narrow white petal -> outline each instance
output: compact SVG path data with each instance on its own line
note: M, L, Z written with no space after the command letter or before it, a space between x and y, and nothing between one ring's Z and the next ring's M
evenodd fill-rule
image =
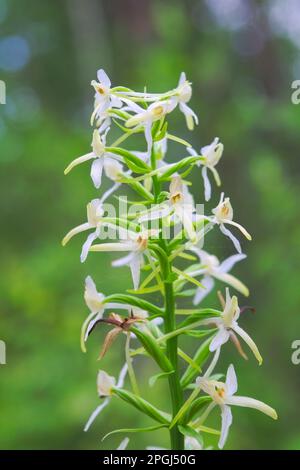
M104 162L103 158L96 158L92 164L90 174L95 187L98 189L99 189L101 185L102 177Z
M87 422L84 428L84 432L87 432L90 427L95 420L96 418L109 403L110 402L110 398L106 397L103 401L92 413Z
M213 357L212 361L208 367L203 377L205 378L209 378L212 374L215 368L219 358L220 354L221 348L218 348L215 353Z
M110 88L111 84L111 82L108 76L104 70L103 69L99 69L97 72L97 77L100 83L104 85L106 87Z
M235 247L239 254L240 253L242 252L240 243L238 239L223 225L225 224L220 224L220 229L223 234L229 238L230 238L233 243Z
M118 388L122 388L123 387L126 376L128 369L127 363L125 363L120 372L117 383L116 387Z
M227 439L228 435L229 429L232 423L232 415L231 410L229 406L226 405L222 407L221 418L222 416L222 421L221 434L220 439L218 444L219 448L223 448Z
M152 135L152 123L151 121L147 121L145 124L144 129L145 133L145 137L147 144L147 153L150 157L153 142Z
M140 274L141 264L142 258L141 260L142 255L140 253L136 253L134 257L131 259L130 263L130 267L133 281L134 289L137 290L139 286L140 278Z
M245 228L241 225L236 222L230 220L226 220L226 224L227 223L234 226L238 228L241 232L248 240L252 240L252 238L251 236Z
M233 255L224 260L220 265L218 269L222 272L225 273L229 272L234 266L235 264L244 259L247 258L247 255L243 254L237 254Z
M92 152L77 158L72 161L67 167L64 171L65 176L68 173L76 166L87 161L95 158L95 154Z
M215 278L220 280L225 283L233 287L244 295L249 297L249 290L240 280L233 276L227 273L218 273L217 271L213 274Z
M70 230L65 236L62 241L62 245L65 246L72 237L77 234L87 230L91 228L90 224L88 223L84 223Z
M127 447L129 442L129 438L127 437L123 439L119 445L116 450L125 450Z
M211 186L207 173L207 168L204 166L202 169L202 175L204 183L204 188L205 200L208 201L210 200L211 196Z
M135 255L135 253L129 253L129 254L123 257L113 261L112 264L113 267L120 267L126 265L128 265L132 260L132 259Z
M263 360L261 355L255 343L249 335L240 327L237 325L236 321L232 328L246 343L252 351L257 360L258 360L259 364L261 364Z
M90 251L108 252L125 251L131 251L132 249L132 243L128 242L124 242L120 243L116 242L118 243L108 243L98 244L91 246Z
M82 247L81 256L80 254L80 259L82 263L86 260L87 257L91 246L93 242L97 237L98 236L97 231L95 231L88 236L85 242Z
M210 293L214 286L214 282L213 278L209 276L205 276L201 281L201 283L203 286L203 288L197 288L195 296L193 300L193 305L197 305Z
M230 336L229 332L224 328L222 327L221 326L218 332L215 336L210 344L210 348L209 346L210 351L215 351L221 347L221 346L227 342Z
M244 407L256 409L269 416L274 419L277 419L277 414L275 410L268 405L263 402L260 401L249 397L239 396L231 396L227 398L226 399L226 403L230 404L231 405Z
M226 377L226 381L227 391L228 395L232 395L235 394L238 388L236 373L235 374L234 366L231 364L228 368Z

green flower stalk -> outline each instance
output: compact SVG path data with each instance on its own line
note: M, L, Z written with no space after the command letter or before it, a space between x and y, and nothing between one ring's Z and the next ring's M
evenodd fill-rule
M195 171L203 181L204 197L206 202L210 201L212 189L221 186L221 179L216 168L223 154L223 144L216 138L197 153L188 142L169 132L168 119L171 112L182 111L190 131L199 120L188 104L192 96L192 87L183 72L176 87L164 93L137 92L122 86L113 87L104 70L98 70L97 81L91 81L95 92L94 108L91 118L93 129L91 151L70 163L64 173L68 173L80 164L91 163L91 180L101 195L87 204L87 219L68 233L62 241L65 246L73 236L85 232L90 232L82 246L81 259L83 263L91 252L98 256L103 252L120 253L120 257L113 261L112 267L129 266L133 287L124 293L114 293L108 296L98 291L95 283L90 276L86 277L84 299L90 312L83 324L81 334L81 347L85 353L87 340L94 330L105 324L110 326L99 354L99 360L108 353L114 342L125 336L124 358L118 380L101 369L98 374L97 387L100 403L85 425L85 432L113 399L121 400L152 420L150 426L134 429L121 428L112 432L135 433L163 429L170 434L170 449L203 449L205 432L219 435L219 448L224 446L232 420L231 405L255 408L276 419L276 412L264 403L248 397L236 396L237 381L233 365L229 367L225 382L218 381L219 375L214 374L223 345L230 340L242 357L247 358L240 342L240 337L261 365L262 358L255 343L238 323L245 308L239 306L237 297L229 293L229 286L245 296L249 295L248 287L230 273L236 263L246 258L242 252L240 242L231 230L238 230L246 239L252 240L248 231L233 219L233 209L229 199L222 192L218 205L205 216L202 204L196 204L190 190L189 173ZM149 378L149 385L154 387L157 380L165 381L170 399L170 409L163 410L143 398L143 387L135 373L135 358L138 354L156 364L157 374ZM204 251L204 241L215 226L232 242L237 252L221 263L215 255ZM226 299L219 293L221 309L202 308L201 303L214 286L216 280L226 285ZM118 193L120 203L129 190L137 199L127 203L127 211L116 212L116 205L107 202ZM181 146L182 156L177 162L168 163L166 157L170 140ZM221 409L221 430L213 429L206 424L213 409ZM193 358L181 348L180 338L182 334L198 346ZM144 135L145 143L144 148L133 151L126 148L133 135ZM121 134L114 142L109 143L109 131L114 124ZM102 194L101 188L103 176L112 182L111 187ZM178 309L178 298L186 298L186 307ZM118 447L123 450L130 440L126 437ZM153 300L153 294L161 297L158 306ZM212 187L210 175L215 182Z

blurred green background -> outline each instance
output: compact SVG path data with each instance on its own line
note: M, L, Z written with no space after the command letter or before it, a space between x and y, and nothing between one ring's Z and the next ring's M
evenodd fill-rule
M81 353L79 346L80 325L88 312L83 300L84 277L89 273L95 278L99 290L107 294L131 286L126 267L117 271L110 269L110 256L90 256L83 266L78 257L84 237L78 236L64 249L60 245L61 238L72 227L85 221L85 204L97 194L89 179L89 165L83 165L66 178L62 170L74 158L90 150L91 130L88 121L93 102L93 91L89 84L101 66L105 69L114 83L160 91L174 87L182 69L193 83L192 107L199 116L201 122L192 135L186 130L183 116L177 112L172 120L173 131L188 139L198 148L218 136L224 142L225 152L219 167L225 192L232 197L236 220L245 225L253 236L253 243L242 243L249 258L233 270L251 289L250 299L242 302L255 306L257 314L244 314L241 323L259 345L265 360L260 369L250 355L248 363L239 357L232 345L225 345L221 363L224 371L233 360L239 377L239 393L262 399L277 409L280 418L277 423L252 410L233 409L234 420L227 447L234 449L300 449L299 405L300 367L291 363L291 342L300 338L299 303L300 230L299 217L299 150L300 106L291 104L291 81L300 78L300 2L291 0L256 1L252 0L163 0L62 0L58 2L47 0L0 0L0 79L5 80L7 88L7 104L0 105L1 171L1 245L0 338L7 344L7 364L0 366L0 449L87 449L116 448L122 436L114 436L101 444L101 437L113 428L148 425L152 423L116 400L98 419L87 434L82 431L90 412L98 405L95 381L99 364L96 359L103 334L99 329L90 341L87 354ZM151 362L137 361L138 378L149 397L159 406L170 406L163 380L149 390L146 379L154 367ZM168 446L168 435L164 430L151 434L132 435L129 448L143 448L147 445ZM119 339L100 366L115 375L123 362L123 337ZM207 236L206 249L216 253L221 259L233 253L233 247L224 236ZM199 174L194 170L194 188L198 201L202 196L202 185L198 187ZM169 161L180 157L180 147L170 146ZM217 306L215 292L204 303ZM206 211L213 207L219 196L218 192ZM197 344L193 342L187 346L192 354ZM219 424L217 412L209 423ZM216 446L216 439L208 438L207 443Z

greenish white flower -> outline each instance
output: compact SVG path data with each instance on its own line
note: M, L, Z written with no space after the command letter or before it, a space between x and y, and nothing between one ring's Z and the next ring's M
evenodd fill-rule
M234 288L245 296L249 296L249 290L240 280L228 273L236 263L246 258L246 254L238 254L230 256L221 263L216 256L208 253L196 247L190 247L190 250L197 254L200 260L201 264L199 268L188 272L189 276L196 277L202 274L203 278L201 280L202 288L198 287L193 301L194 305L198 305L212 290L215 284L215 279L219 280Z
M219 175L215 167L218 163L222 155L224 147L220 141L219 143L219 138L215 138L212 143L208 145L201 148L201 156L203 156L203 160L196 162L197 166L202 166L202 174L204 185L205 200L209 201L211 197L211 185L208 177L207 170L211 171L218 187L221 183ZM196 156L199 154L192 148L187 146L187 150L192 156Z
M221 195L220 200L218 204L211 212L215 215L210 219L213 224L218 224L222 233L231 239L238 253L242 252L239 240L232 234L230 230L225 227L226 224L234 226L238 228L245 237L249 240L253 239L244 227L233 220L233 209L229 197L224 198L224 194L222 191Z
M209 412L217 405L220 407L222 420L221 434L219 442L219 448L223 448L227 439L229 429L232 423L232 417L231 406L238 406L256 409L269 416L274 419L277 419L277 414L275 410L268 405L258 400L248 397L240 396L236 396L237 388L237 379L233 365L230 365L227 372L225 383L205 377L198 377L195 384L202 389L206 393L211 396L213 401L209 406Z
M180 76L176 92L178 101L179 108L184 115L186 120L187 126L189 130L194 130L194 122L198 125L198 118L194 111L186 104L190 101L192 94L192 88L190 82L187 81L186 76L183 71Z
M229 289L226 287L226 301L224 309L220 317L213 317L205 320L202 324L209 324L213 323L218 327L218 332L212 340L209 348L212 352L217 350L228 341L231 337L236 338L235 334L241 337L249 347L260 364L262 363L262 358L256 345L250 336L237 324L240 316L240 309L238 304L238 300L236 296L230 296Z

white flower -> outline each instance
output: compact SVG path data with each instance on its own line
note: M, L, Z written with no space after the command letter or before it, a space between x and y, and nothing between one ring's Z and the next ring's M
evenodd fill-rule
M230 202L230 200L227 196L224 200L224 193L221 193L219 204L211 212L215 215L211 218L211 222L219 225L221 230L223 234L230 238L239 254L241 252L241 248L239 240L225 227L225 224L232 225L238 228L245 237L249 240L253 239L252 238L245 228L236 222L233 221L233 209Z
M219 405L221 409L222 423L221 434L219 442L219 448L223 448L227 438L230 425L232 424L232 415L230 405L253 408L258 410L274 419L277 419L277 414L275 410L266 404L262 402L252 398L241 396L234 396L237 390L237 379L233 365L230 365L227 372L225 383L221 382L205 377L198 377L195 384L198 386L213 399L213 403L209 406L211 411L215 405Z
M62 245L65 246L72 237L77 234L90 229L95 229L95 231L88 236L82 248L81 257L81 262L85 261L90 247L94 240L98 237L100 230L101 221L104 213L103 206L103 201L99 199L95 199L87 204L87 222L76 227L69 231L62 241Z
M190 250L196 253L200 259L201 263L200 268L188 273L190 276L194 277L200 275L204 276L201 282L204 288L198 288L194 298L194 305L199 304L212 290L215 284L214 279L219 280L233 287L247 297L249 294L248 288L238 279L228 273L236 263L246 258L246 254L238 254L229 257L221 263L215 255L212 255L196 247L191 247Z
M111 165L111 161L113 160L118 168L120 173L122 173L122 165L115 160L121 160L120 157L107 151L106 150L106 135L109 129L107 128L105 133L101 137L98 130L93 130L92 147L92 152L82 156L72 161L64 171L65 174L69 173L74 167L80 164L89 160L93 160L91 168L91 177L96 188L99 189L101 185L102 179L103 167L105 171L107 165Z
M211 185L207 173L208 168L213 174L216 183L219 187L221 183L219 175L215 167L218 163L222 155L224 147L220 141L219 143L219 138L215 138L212 143L208 145L201 148L201 155L203 156L203 160L197 162L197 166L203 165L202 171L202 175L204 183L205 199L206 201L210 200L211 196ZM187 151L193 156L197 156L198 154L193 148L187 147Z
M197 235L193 224L195 212L195 208L193 198L189 192L187 186L182 181L181 177L179 175L172 178L169 189L169 200L165 203L159 204L156 206L146 214L141 216L138 221L143 222L163 218L170 217L175 223L179 220L182 224L188 239L189 238L193 243L197 241Z
M198 123L198 117L194 112L186 103L190 101L192 94L192 88L190 82L187 81L186 76L183 71L180 76L177 88L177 96L179 107L186 119L187 126L189 130L194 130L194 120L197 125Z
M84 300L90 311L90 314L85 321L82 328L82 344L86 341L91 331L96 323L103 318L105 310L110 309L121 309L129 311L131 308L131 306L127 304L115 303L105 303L105 297L103 293L98 292L95 284L91 276L87 276L85 281L85 285Z
M110 376L103 371L99 371L97 378L97 387L98 395L101 397L105 396L106 397L103 401L93 412L89 418L84 428L85 433L88 430L96 418L109 403L111 398L111 393L112 387L119 388L123 387L128 368L126 363L121 370L119 375L117 385L114 377Z
M176 106L177 102L175 98L171 98L164 101L159 101L152 103L146 110L135 103L128 101L128 105L136 114L130 118L125 123L126 127L144 126L145 137L147 144L147 154L150 155L153 142L152 133L152 124L156 121L161 119L167 114L171 112Z
M241 337L249 347L260 364L262 363L262 358L256 345L249 335L238 325L238 321L240 314L240 309L238 305L238 301L236 296L230 296L229 289L226 287L226 301L224 309L220 317L213 317L204 321L204 324L214 323L218 328L218 332L211 342L210 345L210 351L216 351L232 337L236 339L235 333Z
M185 436L185 450L203 450L203 446L200 443L196 438L187 436L186 438Z
M143 258L148 246L148 240L150 236L156 236L158 232L155 230L150 231L146 230L141 232L136 233L131 231L126 231L127 239L123 240L122 242L97 244L90 247L90 251L113 252L129 252L129 254L117 260L113 261L112 266L117 267L128 265L130 266L133 281L134 289L138 289L140 278L140 269L144 262Z
M98 81L92 80L91 84L94 88L96 92L95 95L95 108L92 117L92 122L95 117L101 117L101 114L105 112L109 108L120 108L122 105L122 101L115 95L111 91L111 82L109 78L103 69L99 69L97 73L97 77Z
M116 378L107 374L104 370L99 370L97 378L97 388L98 394L100 398L107 396L111 396L113 387L115 387L116 383Z

